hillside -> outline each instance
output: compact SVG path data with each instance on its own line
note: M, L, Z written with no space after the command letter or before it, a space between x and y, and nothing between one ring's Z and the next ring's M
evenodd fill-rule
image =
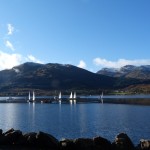
M97 74L104 75L111 77L120 77L129 78L136 79L145 80L149 80L150 78L150 65L136 66L130 65L126 65L126 66L119 68L104 68L98 71Z
M139 66L127 65L126 66L119 68L104 68L98 71L97 74L102 75L109 76L107 77L112 77L116 78L116 81L114 85L114 88L119 89L124 91L128 91L132 93L150 93L150 89L148 88L150 85L150 65Z
M39 92L37 93L48 91L57 91L61 90L66 91L76 90L83 91L105 91L121 90L139 92L149 92L148 88L150 84L150 66L143 66L137 67L129 65L123 67L119 69L107 68L103 69L97 73L93 73L75 66L67 64L64 65L55 63L41 64L28 62L12 68L12 69L0 71L0 89L1 93L15 93L21 93L26 92L30 90L35 90Z
M80 68L76 67L72 65L52 64L53 63L45 64L29 63L25 63L23 64L12 68L12 69L0 71L0 90L3 91L12 91L16 89L20 90L21 89L31 89L52 90L67 90L76 89L80 90L91 89L109 89L113 88L113 87L115 80L114 78L96 74Z

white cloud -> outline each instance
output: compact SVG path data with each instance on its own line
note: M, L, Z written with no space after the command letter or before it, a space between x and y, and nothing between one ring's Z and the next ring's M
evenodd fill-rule
M26 57L25 57L20 54L14 54L16 53L12 54L6 53L2 51L0 51L0 70L9 69L13 68L13 67L21 64L27 62L32 62L30 61L37 63L42 63L42 61L40 61L34 57L35 56L30 55ZM14 71L18 72L17 70Z
M84 68L86 68L86 64L83 60L79 60L81 61L79 62L78 67L86 69Z
M15 66L19 65L23 63L28 62L43 63L43 62L39 60L32 55L24 56L23 55L12 52L13 53L7 53L2 50L0 50L0 70L9 69L13 68ZM9 35L12 35L15 29L12 25L13 24L7 24L7 36L6 36L3 38L5 46L13 51L15 51L15 49L13 45L8 39L9 39ZM20 70L13 69L17 72Z
M5 43L5 46L9 48L13 51L15 50L15 49L12 43L11 42L7 40Z
M22 63L22 59L23 59L21 55L19 54L11 54L5 53L1 51L0 52L0 70L7 69L9 69L13 67Z
M28 61L29 61L37 63L43 63L43 62L39 60L32 55L28 55L26 59Z
M14 28L11 24L7 24L8 33L6 34L11 35L12 35L14 30Z
M99 58L95 58L93 61L95 65L103 67L114 68L119 68L126 65L133 65L137 66L144 65L150 65L150 59L141 59L137 60L139 59L135 60L120 59L119 59L116 61L110 61L105 59Z

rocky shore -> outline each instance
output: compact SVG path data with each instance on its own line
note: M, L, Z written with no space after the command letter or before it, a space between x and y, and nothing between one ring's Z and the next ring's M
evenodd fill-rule
M23 132L19 130L15 130L12 128L5 132L4 133L2 129L0 129L0 150L150 150L150 140L146 140L142 139L140 140L138 145L135 146L127 134L123 133L121 133L117 135L112 143L108 140L100 136L92 138L87 138L69 139L57 140L55 137L47 133L40 131L38 133L34 132L24 133Z

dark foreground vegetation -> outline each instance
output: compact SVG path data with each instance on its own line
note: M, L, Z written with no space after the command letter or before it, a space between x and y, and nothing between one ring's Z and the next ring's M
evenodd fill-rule
M54 137L50 134L39 131L38 133L32 132L27 133L23 133L19 130L14 130L13 128L3 133L3 130L0 129L0 150L149 150L150 148L150 141L141 139L139 143L136 147L126 133L121 133L117 135L112 143L108 140L102 137L95 137L91 139L89 138L68 139L64 139L59 141Z

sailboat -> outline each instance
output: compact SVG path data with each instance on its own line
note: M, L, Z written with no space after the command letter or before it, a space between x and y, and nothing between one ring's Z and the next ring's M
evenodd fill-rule
M76 99L76 92L74 92L74 96L73 99Z
M33 90L33 96L31 101L30 91L29 94L29 100L26 102L35 102L35 92Z
M74 97L73 95L74 103L76 103L76 92L74 92Z
M33 96L32 101L35 102L35 92L33 90Z
M29 94L27 102L30 102L31 96L30 95L30 91Z
M103 102L103 91L100 97L101 101L102 104Z
M72 91L69 98L71 100L72 99L73 99Z
M60 104L61 102L61 92L60 91L58 98Z
M102 91L101 98L102 100L103 97L103 93Z
M70 102L71 104L73 99L72 91L69 98Z

